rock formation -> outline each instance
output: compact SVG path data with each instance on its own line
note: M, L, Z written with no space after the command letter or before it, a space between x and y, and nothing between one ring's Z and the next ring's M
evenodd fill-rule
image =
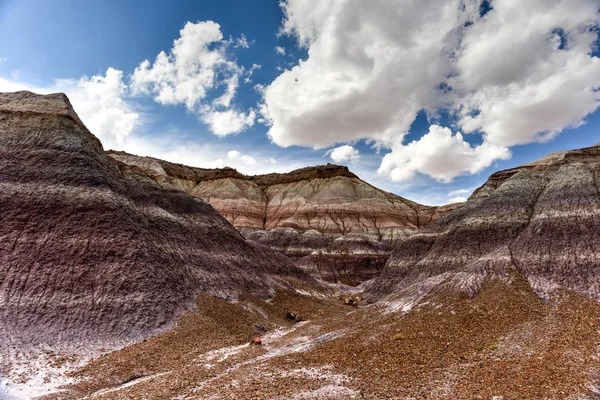
M0 395L56 400L132 398L156 399L175 398L256 399L306 398L549 399L596 399L600 390L599 352L600 334L600 243L598 239L600 146L553 154L538 161L494 174L463 206L399 242L381 275L339 297L312 290L314 282L285 256L257 242L268 243L291 254L306 271L334 280L362 281L373 275L366 262L383 265L390 243L377 236L377 225L347 215L339 221L331 215L335 198L348 198L345 211L371 200L374 215L395 203L342 168L333 166L305 169L292 174L245 177L233 170L201 170L130 156L108 157L97 140L79 120L64 95L39 96L22 92L0 95ZM230 204L230 211L264 204L236 220L246 225L247 241L206 202L187 193L213 184L215 204ZM406 201L397 206L405 211L404 228L420 226L445 210L430 210ZM110 349L131 340L136 344L80 361L64 345L105 346ZM246 190L238 203L222 201L233 192L229 185ZM305 219L317 200L326 205L316 217ZM294 223L267 225L274 214ZM361 291L364 286L368 302L380 301L365 307ZM42 344L38 353L23 345ZM281 200L255 203L264 196ZM337 232L337 223L353 230ZM258 229L251 226L267 216Z
M163 187L180 189L211 204L219 213L225 217L248 239L267 245L299 261L299 265L321 279L353 284L372 278L381 271L395 244L438 218L457 206L431 207L421 205L376 188L361 180L344 166L326 165L299 169L289 173L246 176L231 168L217 169L203 169L184 166L148 157L140 157L121 152L111 152L110 156L123 163L142 170Z
M309 277L284 256L263 246L252 246L208 204L179 190L161 187L138 170L116 161L105 154L99 141L86 129L63 94L41 96L28 92L0 94L0 322L0 345L16 346L44 342L52 344L103 343L122 342L150 335L172 323L178 314L195 306L198 294L207 294L231 300L243 294L266 298L288 278L311 281Z
M392 255L380 277L369 285L368 293L371 301L388 296L404 298L404 305L409 306L434 288L442 285L476 294L485 278L496 277L508 282L519 276L524 276L536 293L545 298L558 289L567 289L595 300L600 300L600 242L598 234L600 227L600 144L588 148L554 153L535 162L493 174L483 186L476 190L464 205L401 243Z

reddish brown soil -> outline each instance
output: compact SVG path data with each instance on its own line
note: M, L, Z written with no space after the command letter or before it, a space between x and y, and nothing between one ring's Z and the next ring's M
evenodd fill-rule
M594 377L600 370L600 306L590 300L565 292L548 303L541 301L524 281L517 280L512 285L486 280L481 294L471 299L464 293L434 293L408 314L383 314L375 306L352 308L335 299L322 300L281 292L269 303L247 300L237 305L206 298L200 301L200 311L186 316L174 331L97 359L75 374L89 381L70 387L71 392L53 398L78 398L102 388L113 387L136 378L163 372L167 374L97 397L109 399L158 399L174 397L200 399L354 398L359 399L492 399L567 399L598 398L591 390ZM222 361L207 367L201 355L212 349L248 343L257 334L262 335L264 346L246 346ZM268 329L278 326L291 327L293 323L285 318L285 310L293 310L309 319L287 335L269 338L269 333L261 334L255 325L259 320ZM332 332L343 332L343 336L316 344L305 351L281 353L269 358L269 354ZM241 308L252 304L258 306L269 316L269 321Z

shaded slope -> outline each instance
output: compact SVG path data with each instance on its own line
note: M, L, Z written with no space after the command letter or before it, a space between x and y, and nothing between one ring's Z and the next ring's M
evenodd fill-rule
M80 342L106 343L121 342L148 335L172 323L179 313L195 305L195 298L202 293L232 300L242 293L250 293L263 298L272 295L280 277L309 279L285 257L268 249L251 246L210 206L181 191L162 188L151 180L128 179L137 173L106 156L99 141L85 128L63 94L40 96L27 92L0 94L0 319L0 345L16 346L44 342L56 345L76 345Z

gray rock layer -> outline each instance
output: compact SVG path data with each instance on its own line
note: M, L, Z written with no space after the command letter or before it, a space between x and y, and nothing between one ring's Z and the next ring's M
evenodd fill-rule
M106 156L99 141L82 124L64 94L40 96L27 92L0 94L0 322L0 345L36 344L43 342L61 344L121 342L149 335L171 324L178 314L194 305L197 295L204 293L231 300L244 293L267 298L280 283L279 278L311 279L284 256L272 250L251 245L209 205L179 190L162 188L153 181L140 179L137 171Z

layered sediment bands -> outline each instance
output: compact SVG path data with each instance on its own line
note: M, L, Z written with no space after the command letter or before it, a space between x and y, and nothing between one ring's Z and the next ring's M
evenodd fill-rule
M146 157L139 157L120 152L108 152L115 160L140 169L162 186L183 190L194 196L204 199L226 218L247 238L275 249L293 258L303 260L299 265L326 280L358 282L376 276L381 270L393 247L399 241L409 236L418 229L431 223L458 206L430 207L421 205L376 188L361 180L346 167L331 164L304 168L284 174L271 174L255 176L244 176L230 168L212 170L188 167ZM351 268L346 266L348 257L354 257ZM356 240L356 235L360 235L361 240Z
M57 345L76 345L80 343L119 343L149 335L171 324L179 313L193 307L198 294L208 294L231 300L244 293L260 297L268 297L284 282L279 278L311 279L287 258L272 250L250 244L209 205L179 190L163 188L138 169L121 164L106 156L99 141L86 129L63 94L40 96L27 92L0 94L0 321L0 344L13 346L45 342Z
M392 248L385 244L371 239L365 236L356 234L350 234L333 240L327 247L322 250L314 251L298 260L296 264L312 275L329 282L338 282L346 285L355 286L376 276L381 272L391 252Z
M391 294L413 297L441 283L476 293L484 279L491 276L509 280L516 274L525 276L538 295L548 297L554 289L563 288L600 301L600 284L597 278L600 271L600 242L597 237L600 227L600 198L598 180L600 172L600 147L596 145L588 148L551 154L535 162L513 169L496 173L461 207L442 219L402 242L394 252L380 277L369 285L368 291L372 300Z
M357 233L369 236L378 241L393 241L407 237L415 230L436 220L447 212L447 207L430 207L421 205L376 188L361 180L346 167L331 164L304 168L283 174L272 174L253 176L244 176L232 168L216 169L207 169L188 167L148 157L140 157L121 152L109 151L109 155L120 162L140 168L161 185L180 189L205 200L224 216L239 230L245 234L258 230L269 230L277 228L291 228L299 232L314 230L331 237L338 237L350 233Z

